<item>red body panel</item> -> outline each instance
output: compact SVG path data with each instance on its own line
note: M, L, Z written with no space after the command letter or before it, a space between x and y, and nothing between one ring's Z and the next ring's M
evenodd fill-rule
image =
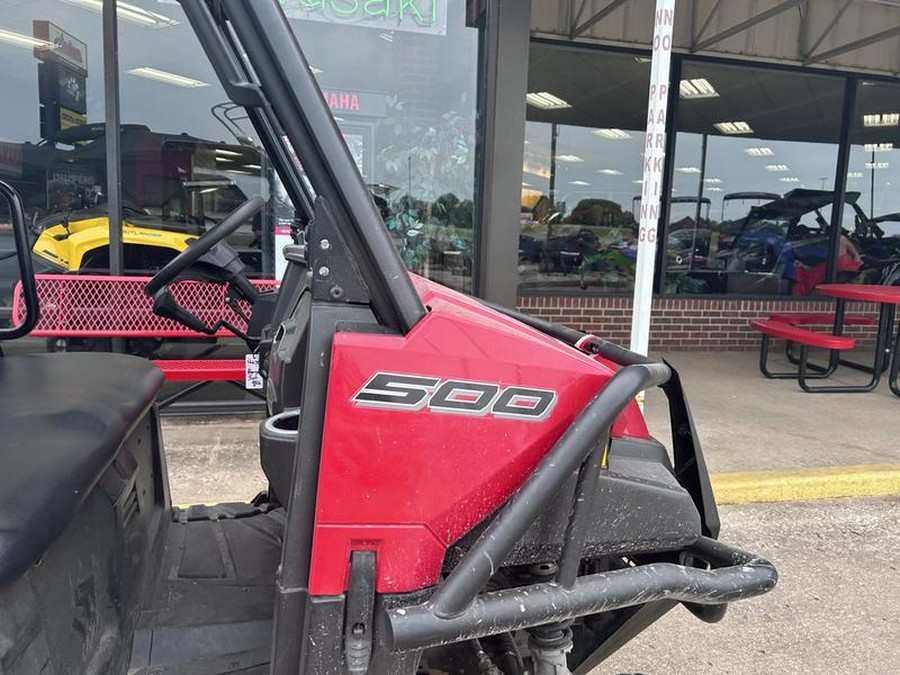
M349 555L354 550L378 550L377 591L383 593L409 592L437 583L446 548L499 507L520 485L572 421L615 372L615 367L587 356L449 289L413 278L429 314L405 337L365 334L337 333L334 338L322 450L310 586L312 595L340 594L346 590ZM556 390L558 400L547 418L539 421L441 414L427 408L411 411L359 407L351 400L377 371ZM638 407L632 402L613 426L614 436L648 437L647 429Z

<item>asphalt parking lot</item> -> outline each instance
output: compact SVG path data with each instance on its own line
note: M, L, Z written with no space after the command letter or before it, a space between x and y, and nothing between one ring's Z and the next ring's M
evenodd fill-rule
M900 581L900 497L885 497L787 503L722 506L722 539L771 559L780 572L778 587L765 596L732 605L721 624L704 624L678 606L590 675L616 675L623 672L650 675L779 675L791 674L884 675L900 672L900 605L897 593Z

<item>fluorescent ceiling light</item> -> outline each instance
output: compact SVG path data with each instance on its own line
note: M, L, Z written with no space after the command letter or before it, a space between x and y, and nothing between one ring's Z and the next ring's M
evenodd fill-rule
M211 187L216 189L229 186L234 185L234 181L227 179L204 179L199 180L193 180L185 181L182 183L185 188L202 188Z
M752 148L747 148L743 151L749 155L755 157L770 156L775 155L771 148L765 147L750 147Z
M630 139L631 135L621 129L613 128L607 128L605 129L595 129L592 133L608 140L621 140Z
M851 172L847 174L847 178L850 179L858 179L863 177L863 173L861 172Z
M177 25L177 21L165 16L119 0L117 4L117 15L120 19L149 28L158 28ZM62 0L66 3L86 8L99 13L103 10L103 0Z
M562 162L575 163L579 163L584 161L582 158L576 155L566 154L557 155L556 159Z
M679 167L675 169L677 171L681 173L690 174L696 174L701 173L701 169L697 167L689 167Z
M652 57L639 56L635 56L634 59L637 63L645 64L653 62L652 61Z
M789 171L789 166L782 164L770 164L765 166L766 170L773 172L784 172Z
M311 72L315 75L321 74L325 71L321 69L310 65L309 67Z
M127 71L131 74L164 83L185 88L195 88L209 86L209 84L196 79L175 74L149 67L140 67Z
M254 170L260 170L261 166L257 164L245 164L244 163L243 168Z
M891 150L894 146L893 143L888 142L886 143L870 143L864 145L864 149L868 152L878 152Z
M754 132L747 122L738 120L739 121L732 121L715 123L714 126L721 132L728 135L748 134Z
M706 191L711 192L722 192L723 190L722 188L718 187L711 187L706 189Z
M581 180L577 180L573 181L569 181L571 185L580 186L588 186L592 185L588 182Z
M598 173L611 176L615 176L622 175L622 172L618 170L605 168L598 170Z
M378 37L386 42L393 43L394 39L393 31L386 31L378 33Z
M796 177L783 177L779 179L780 182L791 183L795 183L800 182L800 179Z
M706 178L705 177L704 182L711 184L721 184L723 180L713 177L715 178Z
M643 184L644 181L641 179L636 179L638 180L633 180L632 183L637 184Z
M214 154L227 157L238 157L242 156L242 153L235 151L224 149L216 149Z
M865 127L877 127L896 126L900 125L900 113L894 112L889 113L875 114L867 114L863 116L863 123Z
M533 187L531 184L524 182L521 183L522 187L524 187L528 188Z
M865 164L865 168L870 169L885 169L889 167L889 162L868 162Z
M711 83L705 78L680 80L680 96L684 99L698 99L719 97L719 95Z
M0 41L12 45L30 49L52 49L53 45L47 41L11 31L0 29Z
M568 102L548 92L537 92L526 94L526 103L537 108L546 110L563 109L573 107Z

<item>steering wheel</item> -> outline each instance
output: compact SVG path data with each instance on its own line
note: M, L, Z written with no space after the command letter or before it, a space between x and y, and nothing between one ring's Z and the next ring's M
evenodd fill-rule
M170 283L215 246L237 230L242 224L262 210L268 200L258 195L249 199L235 209L224 218L214 227L208 230L156 273L147 283L143 289L148 296L154 296L157 292Z

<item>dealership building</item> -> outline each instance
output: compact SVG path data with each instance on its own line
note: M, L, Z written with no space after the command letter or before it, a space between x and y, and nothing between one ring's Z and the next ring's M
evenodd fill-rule
M280 0L349 146L410 269L449 286L625 342L629 337L644 167L655 1L640 0ZM900 284L900 0L676 0L654 283L651 349L730 349L756 345L748 320L780 310L816 311L831 308L813 289L822 281ZM201 227L215 220L248 195L269 194L271 207L235 241L258 276L280 274L278 251L294 221L282 190L241 111L230 104L179 5L175 0L130 0L103 16L104 0L0 0L0 88L4 93L4 114L0 118L0 177L20 190L33 228L86 214L151 228ZM109 267L110 254L103 241L76 266L80 271ZM134 245L124 255L125 271L139 273L154 256Z

